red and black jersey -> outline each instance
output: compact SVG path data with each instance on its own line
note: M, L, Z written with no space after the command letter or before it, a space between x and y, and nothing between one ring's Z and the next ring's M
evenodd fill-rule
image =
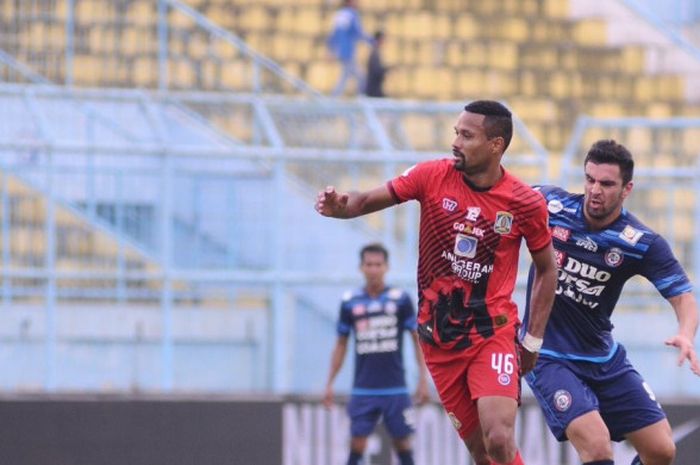
M424 340L447 349L465 348L491 336L501 328L519 324L517 307L512 298L518 267L518 261L521 239L525 238L529 251L539 251L551 242L546 205L542 195L503 169L503 177L488 190L481 191L468 184L460 171L454 169L454 160L444 159L420 163L410 168L400 176L388 182L388 188L398 203L416 198L421 204L418 274L419 306L419 333Z

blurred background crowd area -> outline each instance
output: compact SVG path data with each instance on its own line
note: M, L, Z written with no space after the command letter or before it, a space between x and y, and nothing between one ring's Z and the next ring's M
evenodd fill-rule
M345 223L319 218L312 209L316 190L330 183L342 189L367 188L396 175L415 162L449 154L454 121L466 102L482 98L502 100L516 115L516 135L505 164L529 183L555 182L571 189L580 188L581 160L592 140L614 138L628 146L637 158L637 186L627 205L666 237L693 279L700 277L700 211L696 200L700 184L700 5L699 1L475 0L359 0L358 9L366 33L385 32L381 58L390 69L384 87L387 98L368 98L350 84L339 97L330 97L342 69L326 45L340 3L323 0L0 0L0 264L1 290L0 337L5 345L0 389L11 392L80 391L116 392L151 391L318 393L322 387L335 334L335 320L342 291L359 285L357 250L367 242L381 240L392 251L390 281L415 292L418 211L414 204ZM672 311L647 282L631 282L620 305L616 332L656 391L665 396L700 396L697 380L675 366L675 353L662 345L676 328ZM363 73L371 46L359 43L356 61ZM525 262L516 295L522 305ZM350 386L347 365L337 386Z

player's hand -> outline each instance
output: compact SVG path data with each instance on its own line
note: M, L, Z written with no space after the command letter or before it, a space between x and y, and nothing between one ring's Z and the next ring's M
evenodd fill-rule
M321 215L332 217L343 217L348 201L349 197L347 193L343 194L336 193L334 186L327 186L325 190L318 193L316 201L315 208Z
M414 396L414 401L416 405L422 405L426 403L429 399L429 394L427 382L423 377L419 382Z
M533 370L536 364L540 352L530 352L519 344L520 356L520 363L521 375L523 376Z
M681 334L678 334L664 341L666 345L675 347L679 349L678 366L682 366L685 360L688 360L691 371L700 377L700 362L695 351L692 340Z
M329 409L333 406L334 402L334 394L332 386L327 386L324 395L323 401L323 405L328 409Z

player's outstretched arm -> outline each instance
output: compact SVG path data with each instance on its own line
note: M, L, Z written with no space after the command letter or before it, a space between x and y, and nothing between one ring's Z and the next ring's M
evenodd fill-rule
M319 192L316 199L315 208L321 215L330 217L346 219L353 218L384 209L397 203L387 187L388 186L384 185L371 190L362 192L356 192L338 193L333 186L329 186L324 190Z
M522 342L524 349L521 353L521 370L524 375L534 368L554 300L557 280L557 269L551 242L547 247L531 253L535 270L530 303L530 317L526 335Z
M683 294L669 298L669 302L673 307L679 323L678 333L664 342L668 345L679 349L678 364L680 366L687 360L693 373L700 376L700 364L694 346L694 341L698 326L698 309L697 302L691 291Z

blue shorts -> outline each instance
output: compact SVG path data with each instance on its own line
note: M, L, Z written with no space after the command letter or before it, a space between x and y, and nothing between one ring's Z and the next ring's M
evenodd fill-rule
M351 437L367 437L372 433L381 416L387 431L392 438L398 439L406 437L412 434L414 430L414 413L409 395L404 393L396 395L352 395L347 408L351 423Z
M622 441L627 434L657 422L665 418L665 414L648 385L627 359L624 347L620 345L610 361L599 363L550 358L546 356L540 357L534 370L525 377L543 411L546 420L551 431L559 441L567 440L565 430L574 419L591 411L598 410L614 441Z

